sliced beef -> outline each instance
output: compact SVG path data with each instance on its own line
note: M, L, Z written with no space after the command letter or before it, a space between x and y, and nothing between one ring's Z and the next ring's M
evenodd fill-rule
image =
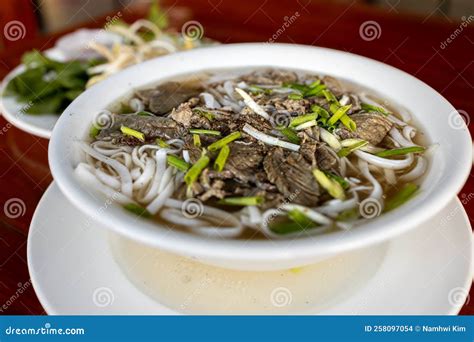
M178 106L178 108L173 109L169 117L182 125L187 128L192 128L211 129L212 127L210 120L205 117L191 107L190 101L182 104Z
M311 165L301 154L294 152L287 152L278 147L271 150L266 156L263 163L264 169L270 182L274 183L280 192L287 198L292 198L294 203L310 206L316 206L320 194L318 185L312 174Z
M258 142L249 143L241 142L233 142L229 145L230 149L230 153L225 166L224 170L231 171L237 179L243 182L256 182L256 173L261 165L262 162L265 155L266 147Z
M254 113L248 108L244 108L241 113L238 117L236 121L237 126L233 129L242 131L245 124L248 124L260 131L268 134L270 132L274 129L271 122L259 115Z
M384 116L378 113L372 112L368 113L360 113L351 115L351 119L355 122L357 127L355 132L350 131L344 127L337 129L336 133L341 139L356 138L363 139L376 146L382 141L394 124Z
M294 72L286 70L267 69L263 70L256 71L248 75L242 77L242 80L246 82L251 85L272 85L279 84L281 85L285 83L294 83L298 81L298 77Z
M339 96L342 95L343 91L342 87L338 80L332 77L328 76L324 76L322 79L323 82L327 87L335 96Z
M318 168L324 171L328 171L340 176L340 165L338 157L332 149L324 144L319 144L316 152L316 156L317 164Z
M120 130L122 125L140 132L144 134L147 141L155 140L157 138L165 139L180 138L187 132L184 128L172 119L164 117L150 116L145 116L130 114L125 115L113 115L114 121L113 126L101 130L97 137L97 140L106 140L116 144L122 144L131 145L142 144L142 142L134 137L126 136Z
M144 103L146 107L153 113L159 115L163 115L167 113L192 97L198 95L200 91L200 88L194 85L189 85L185 83L172 82L168 82L151 89L141 90L136 92L136 94Z

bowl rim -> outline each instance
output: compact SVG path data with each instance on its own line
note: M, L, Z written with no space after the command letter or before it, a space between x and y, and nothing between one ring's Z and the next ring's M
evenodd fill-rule
M443 178L444 186L432 196L421 203L418 211L404 206L361 225L357 229L295 239L261 240L216 239L170 229L157 229L157 224L130 215L120 208L112 206L101 215L97 215L98 205L104 203L91 195L74 176L73 169L64 163L64 159L67 155L67 146L63 142L68 139L68 126L69 118L78 114L76 110L92 94L97 94L118 82L124 82L141 68L164 65L186 58L193 63L193 57L218 53L228 53L236 49L249 52L264 48L269 53L320 53L336 57L346 56L353 62L371 64L374 68L407 80L412 84L438 98L450 112L456 112L455 108L435 90L420 80L401 70L369 58L342 51L319 47L291 44L243 43L216 46L182 52L154 59L131 67L112 76L87 90L71 103L58 120L53 132L49 146L49 161L52 175L65 196L78 208L114 231L127 237L169 251L185 255L226 260L238 259L250 261L257 260L277 261L290 259L296 257L307 258L325 254L333 254L375 244L396 236L418 225L443 208L462 188L469 174L472 164L472 141L468 128L458 130L457 138L461 144L455 148L459 158L457 168L451 168L448 177ZM167 78L161 77L151 78L142 85L155 83ZM380 229L380 221L387 225ZM115 97L123 97L123 92ZM202 70L196 67L195 72ZM411 201L418 200L418 196Z

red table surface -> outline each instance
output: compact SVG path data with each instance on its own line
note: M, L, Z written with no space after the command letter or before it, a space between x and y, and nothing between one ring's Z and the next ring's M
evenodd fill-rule
M425 17L401 15L397 8L375 9L360 5L357 1L341 4L303 0L291 1L246 0L234 1L210 0L178 0L165 2L173 11L178 6L191 8L192 18L203 26L205 35L224 43L267 41L275 35L277 41L328 47L366 56L397 67L421 79L447 98L459 110L463 110L467 122L474 111L473 91L474 79L474 28L464 26L459 34L460 23L448 18L439 10ZM45 313L37 299L29 279L26 256L26 247L29 224L38 202L52 180L47 161L48 141L22 132L0 118L0 191L2 208L8 199L19 198L27 205L24 215L14 219L8 217L2 209L0 216L0 314L41 314ZM19 40L0 53L0 76L2 77L19 63L20 56L25 51L33 48L44 49L51 47L58 35ZM460 193L469 216L474 217L474 201L470 201L474 188L473 173ZM380 28L379 37L370 41L362 39L359 31L362 24L373 20ZM467 301L460 314L474 314L474 301ZM128 21L135 19L139 14L125 8L122 12ZM99 28L104 22L105 18L87 25ZM440 46L454 33L455 37L444 49ZM285 28L284 21L293 22Z

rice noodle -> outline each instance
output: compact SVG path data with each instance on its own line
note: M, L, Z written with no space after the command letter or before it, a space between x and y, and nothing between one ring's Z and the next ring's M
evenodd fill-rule
M380 200L382 199L383 191L383 190L380 184L373 176L370 172L368 167L368 163L366 161L359 159L358 164L361 172L368 181L373 185L373 189L370 195L370 197Z
M401 170L410 166L413 162L414 158L412 153L407 154L404 159L391 159L379 157L359 150L352 152L359 157L359 158L379 167L394 170Z
M419 146L415 144L410 140L412 139L408 140L400 133L400 131L394 127L389 131L389 134L393 139L395 141L401 146L404 147Z
M103 155L98 152L85 143L83 141L80 145L84 152L90 155L94 158L108 165L116 171L119 176L121 180L121 191L124 195L128 197L132 197L132 179L128 168L119 162L113 159Z
M93 169L90 165L83 163L79 163L76 167L74 171L76 177L85 185L90 189L94 189L104 194L108 198L112 199L119 204L123 204L134 203L133 199L127 196L122 193L115 190L100 182L94 173Z
M425 158L421 156L417 156L416 159L416 164L414 168L407 173L404 174L399 177L400 180L406 182L412 181L422 176L425 172L427 168L427 164L428 164Z
M211 109L216 109L221 108L221 106L217 100L216 100L212 94L204 92L203 91L200 95L203 99L205 103L206 107L210 108Z

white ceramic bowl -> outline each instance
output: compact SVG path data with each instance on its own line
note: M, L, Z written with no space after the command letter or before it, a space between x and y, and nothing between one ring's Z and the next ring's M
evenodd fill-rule
M49 161L54 178L62 191L75 206L112 230L129 238L172 252L191 257L204 262L230 268L252 270L284 269L312 263L335 254L385 241L418 225L442 209L461 189L470 171L472 159L472 142L467 128L456 110L437 92L422 82L406 73L377 61L344 52L315 47L279 44L237 44L200 49L159 58L130 68L109 78L83 93L65 110L54 129L49 148ZM440 144L431 161L431 166L422 184L420 193L405 205L355 228L349 232L336 232L319 236L277 241L254 240L248 241L212 239L178 231L171 231L154 223L134 217L119 207L105 203L104 198L95 194L93 189L84 188L72 172L82 156L77 143L86 137L94 115L123 96L131 94L135 88L179 75L219 68L238 68L242 67L271 67L297 69L343 78L375 90L383 97L410 111L416 118L429 141Z

